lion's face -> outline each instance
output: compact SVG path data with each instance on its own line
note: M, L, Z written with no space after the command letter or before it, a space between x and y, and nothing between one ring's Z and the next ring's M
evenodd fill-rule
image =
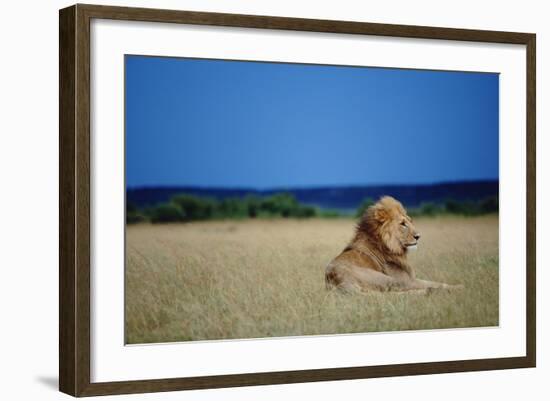
M412 220L407 214L401 215L401 220L398 227L396 236L398 239L401 246L404 250L416 249L420 235L413 224ZM392 224L396 224L394 221Z
M359 227L365 226L370 234L378 237L379 242L383 243L389 252L399 255L405 254L407 250L413 249L417 246L420 236L413 223L411 218L407 215L406 211L400 202L391 197L387 196L382 198L375 204L368 208L363 217Z

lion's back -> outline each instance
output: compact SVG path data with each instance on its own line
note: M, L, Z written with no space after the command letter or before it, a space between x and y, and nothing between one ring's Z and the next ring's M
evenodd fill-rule
M350 248L347 248L336 257L326 266L325 273L325 280L327 288L342 287L345 283L349 284L358 280L353 273L355 269L359 268L369 270L378 270L375 262L366 255L361 253L354 249Z

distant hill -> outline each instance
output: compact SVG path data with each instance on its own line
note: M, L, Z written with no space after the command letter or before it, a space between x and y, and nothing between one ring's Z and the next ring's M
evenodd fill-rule
M316 206L326 209L336 209L343 212L356 210L364 199L369 198L375 200L384 195L390 195L401 201L407 207L416 207L425 202L441 203L448 199L453 199L459 201L477 201L492 196L498 195L499 189L498 180L488 180L484 181L470 181L415 185L382 185L304 188L275 188L267 190L259 190L243 188L168 187L151 187L131 188L127 189L127 200L140 208L166 202L176 194L185 193L203 197L211 197L221 200L234 197L241 198L247 195L255 195L261 197L269 196L275 193L285 192L293 194L300 203Z

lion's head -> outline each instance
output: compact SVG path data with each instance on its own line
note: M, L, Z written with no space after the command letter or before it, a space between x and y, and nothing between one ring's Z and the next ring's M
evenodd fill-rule
M420 236L403 206L399 201L389 196L384 196L377 202L366 210L359 222L357 227L358 233L363 233L385 248L385 251L395 255L403 255L410 249L416 247Z

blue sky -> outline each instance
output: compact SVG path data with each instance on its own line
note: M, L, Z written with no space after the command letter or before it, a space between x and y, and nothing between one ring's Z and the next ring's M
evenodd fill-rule
M497 74L451 72L252 62L133 56L126 56L126 187L157 186L180 186L272 188L383 184L407 184L486 179L498 179L498 110L499 86Z

